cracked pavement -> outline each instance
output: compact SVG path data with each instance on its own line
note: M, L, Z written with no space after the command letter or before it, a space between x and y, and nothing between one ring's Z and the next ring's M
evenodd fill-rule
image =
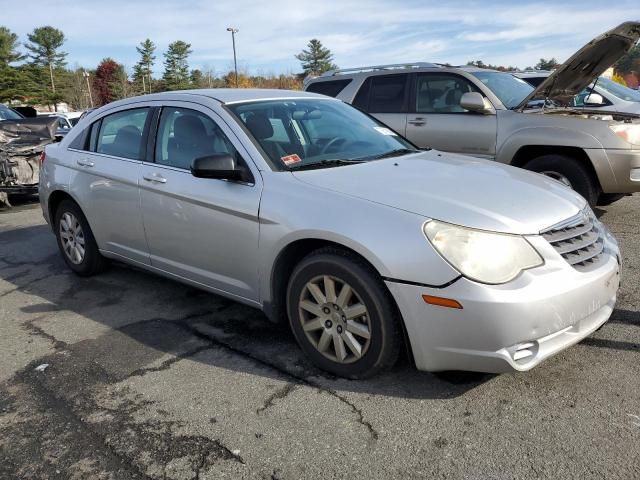
M405 360L388 373L366 381L338 380L315 369L304 359L286 326L273 325L257 310L117 263L101 276L84 279L72 275L59 256L53 234L42 218L38 204L27 200L13 209L0 212L0 479L233 479L368 478L639 478L640 466L640 194L598 211L621 242L624 263L623 280L617 307L610 322L591 337L527 373L494 375L460 373L432 374L417 371ZM43 372L34 369L48 363Z

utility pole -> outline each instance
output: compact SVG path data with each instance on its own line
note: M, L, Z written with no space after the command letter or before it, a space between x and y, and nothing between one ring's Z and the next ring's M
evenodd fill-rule
M90 84L89 79L90 75L87 71L83 69L83 76L85 77L88 91L88 94L90 101L91 108L95 107L94 106Z
M236 54L235 39L235 35L239 30L235 28L231 27L227 27L227 31L231 32L232 36L233 53L234 59L235 82L235 87L238 88L238 78L237 63Z

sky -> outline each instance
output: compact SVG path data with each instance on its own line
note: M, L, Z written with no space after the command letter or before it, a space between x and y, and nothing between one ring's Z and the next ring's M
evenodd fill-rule
M231 37L225 28L232 26L239 29L236 37L239 68L252 73L298 73L301 69L294 55L304 48L310 38L317 38L334 53L334 62L342 67L423 61L460 64L479 59L491 64L525 67L534 65L542 57L563 61L590 39L624 21L640 19L640 3L636 0L618 0L614 2L565 0L548 2L523 0L482 2L478 1L316 0L99 0L22 0L0 0L0 23L19 35L22 42L36 26L51 25L63 31L67 39L64 45L69 66L93 68L105 57L113 57L130 71L139 57L134 47L147 37L157 44L155 75L159 76L163 70L162 55L171 41L182 40L191 44L193 52L189 60L190 66L221 74L233 67Z

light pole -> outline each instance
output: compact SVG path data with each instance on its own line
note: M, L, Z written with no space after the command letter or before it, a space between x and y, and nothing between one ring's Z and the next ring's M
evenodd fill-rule
M87 71L83 69L83 76L84 76L86 80L89 98L90 100L91 108L95 107L94 106L93 102L91 89L89 79L90 75Z
M231 27L227 27L227 31L231 32L232 36L233 53L234 57L234 61L235 81L235 87L238 88L238 80L237 63L236 54L235 39L235 35L239 30L235 28Z

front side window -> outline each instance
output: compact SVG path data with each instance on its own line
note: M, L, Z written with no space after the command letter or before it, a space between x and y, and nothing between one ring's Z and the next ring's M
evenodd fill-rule
M166 107L162 109L156 141L155 156L155 163L189 170L195 159L216 154L228 154L239 160L238 153L227 137L211 118L200 112L189 109L173 107Z
M149 110L148 108L139 108L115 113L102 118L97 140L96 152L119 157L137 160L142 160L144 154L143 133Z
M472 74L491 90L500 100L507 109L512 109L518 106L534 89L530 84L523 80L515 77L508 73L489 71L483 71L479 72L472 72Z
M315 99L301 99L297 100L270 100L233 104L228 107L261 147L273 164L286 168L298 168L310 165L334 166L338 162L368 161L416 150L414 146L373 118L346 104L338 101Z
M416 89L416 97L415 112L420 113L463 113L468 112L460 106L460 101L464 93L479 91L472 84L460 76L444 74L422 74L417 76Z

